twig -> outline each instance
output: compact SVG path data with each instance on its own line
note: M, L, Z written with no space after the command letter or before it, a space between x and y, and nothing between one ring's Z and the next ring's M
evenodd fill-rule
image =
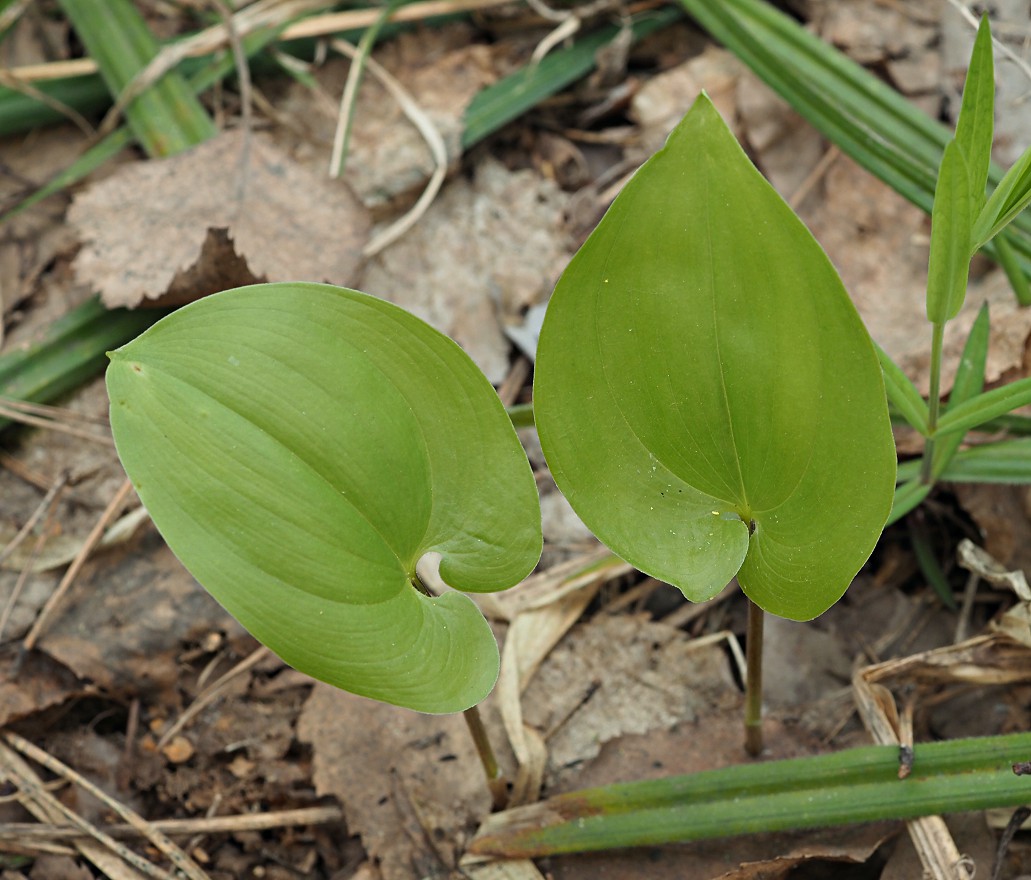
M957 619L954 637L954 642L958 643L964 641L968 636L973 607L981 577L976 571L971 571L968 576L959 613Z
M108 446L112 446L113 442L109 436L98 434L52 418L45 418L25 412L22 408L13 406L8 401L0 401L0 415L15 422L41 428L54 430L76 437L93 441Z
M31 4L34 0L15 0L9 6L0 13L0 34L2 34L13 26Z
M426 187L413 207L404 215L372 239L363 250L364 257L372 257L396 241L415 225L429 207L439 191L446 176L448 160L445 143L437 129L401 84L373 58L369 57L366 63L370 72L377 77L398 103L405 114L427 142L435 167ZM342 40L334 40L331 44L334 50L354 59L357 53L354 47Z
M159 750L165 746L177 734L200 712L218 697L225 688L235 677L249 670L271 654L270 650L265 647L260 647L218 679L201 693L194 701L163 734L156 745Z
M375 23L381 13L379 8L369 8L310 17L285 28L279 38L283 41L324 36L367 27ZM409 4L398 9L388 20L395 22L413 22L435 17L492 8L506 4L511 0L428 0ZM25 82L88 75L98 71L95 63L90 57L14 68L9 72ZM242 37L261 27L274 27L277 23L297 16L296 7L278 0L271 3L256 3L236 15L237 28ZM227 42L224 27L217 25L162 50L175 58L175 64L183 58L207 55L225 47ZM308 2L308 6L324 6L325 2ZM257 16L259 6L264 16ZM162 57L160 53L152 64Z
M55 591L48 599L25 639L22 648L23 654L33 649L58 605L68 591L92 551L101 539L107 526L121 510L133 488L130 480L126 479L109 503L85 540L76 557L72 562Z
M339 806L323 806L264 813L189 819L154 820L148 823L150 827L170 837L185 837L197 834L228 834L246 831L262 831L282 828L326 824L344 820L344 814ZM0 823L0 843L38 839L54 841L63 841L80 839L88 834L76 826L34 823ZM140 835L136 827L126 824L103 826L100 830L114 838L131 838Z
M32 98L45 105L70 121L84 133L87 137L92 138L96 133L91 125L78 111L37 88L31 82L19 77L13 70L0 70L0 85Z
M202 869L178 846L132 810L69 767L17 734L9 731L2 736L10 746L47 769L74 783L102 802L136 830L169 859L174 866L191 880L211 880ZM117 842L94 827L102 836L113 843ZM72 811L67 812L81 822L85 822Z
M19 790L19 801L29 813L53 823L60 817L70 823L85 838L76 843L76 848L92 862L103 870L105 866L110 870L121 867L124 876L126 864L145 875L163 880L174 880L169 873L159 868L109 836L66 806L50 792L33 770L16 752L0 743L0 778L6 778L15 784Z
M40 520L49 510L59 494L68 483L70 476L68 471L62 471L25 524L14 537L0 552L0 564L7 559L32 531ZM2 632L2 624L0 624L0 632Z
M1001 836L998 844L990 880L1000 880L1005 863L1005 855L1016 833L1031 814L1031 808L1023 806L1015 810Z

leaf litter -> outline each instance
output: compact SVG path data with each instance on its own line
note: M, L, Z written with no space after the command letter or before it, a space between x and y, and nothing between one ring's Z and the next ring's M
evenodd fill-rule
M180 816L241 818L257 809L275 816L295 808L344 807L313 824L194 834L188 854L211 876L375 878L445 876L459 869L479 879L542 877L534 865L465 864L462 852L490 808L460 720L416 715L340 694L283 668L273 657L226 679L196 714L182 714L254 651L255 644L183 571L151 528L142 528L128 544L96 553L33 653L19 658L11 641L0 658L0 716L149 818ZM577 236L571 197L532 156L512 163L519 135L501 134L507 164L475 152L416 229L368 265L358 256L373 227L423 186L429 167L425 148L371 83L363 90L347 184L324 179L331 122L324 95L337 96L344 68L336 62L314 71L326 95L294 85L279 108L292 128L252 137L252 159L295 180L281 203L274 188L251 191L264 208L308 211L313 203L336 211L312 234L285 235L282 212L265 221L277 236L251 241L235 216L216 218L190 196L217 183L227 204L242 146L239 131L201 148L199 164L135 163L79 195L71 214L85 245L76 263L78 286L67 270L69 229L53 223L63 208L54 201L22 236L37 249L30 262L0 261L3 290L19 290L18 339L87 293L85 281L121 304L262 277L304 277L375 288L460 339L496 383L508 373L510 348L501 330L546 297ZM737 603L717 601L682 624L663 623L662 587L610 615L607 605L626 593L627 571L615 568L583 584L564 574L482 602L504 644L502 679L487 708L488 725L503 740L502 761L519 797L741 762L738 693L727 630L744 630ZM873 333L920 384L927 370L922 305L926 218L827 146L726 53L708 49L640 85L630 111L636 143L613 139L633 162L658 145L700 88L707 88L765 172L798 207L840 270ZM768 658L771 757L817 753L830 747L869 741L850 709L851 666L951 645L953 617L910 590L887 552L873 578L857 580L845 601L813 625L777 634ZM782 877L808 862L813 872L843 859L871 867L888 856L895 825L650 850L648 877ZM376 53L428 109L457 162L462 108L506 64L465 25L407 35ZM79 541L118 482L112 454L35 431L20 434L12 452L44 479L34 486L4 467L4 524L19 527L62 467L79 478L55 515L60 540ZM920 9L890 35L882 24L845 27L841 22L867 4L859 1L826 25L920 101L933 99L934 45ZM993 300L990 381L1022 374L1029 326L996 274L986 273L969 300ZM1023 690L1010 685L976 708L946 698L923 722L941 730L951 714L978 721L986 710L1000 726L1027 724ZM556 878L641 876L640 853L554 859L539 867ZM999 560L1026 541L996 537L1027 526L1026 502L1019 491L1003 514L976 514ZM58 580L52 572L31 576L4 639L20 639ZM556 501L545 526L577 567L592 540ZM58 854L35 861L33 879L86 875L77 858ZM1027 654L978 651L961 660L996 677ZM139 191L151 173L165 221L141 220ZM914 876L914 852L899 844L880 877ZM85 848L110 876L142 876L102 848ZM986 837L955 826L956 841L984 862ZM99 228L110 222L118 247L133 232L137 250L118 255ZM72 799L84 817L106 824L103 810L80 794ZM138 252L167 239L176 249L142 262ZM103 407L95 385L70 406ZM0 604L18 575L0 572ZM22 822L26 814L0 803L0 814ZM189 720L167 743L163 738L183 716ZM50 171L28 167L23 173L40 181ZM999 487L982 487L989 510Z

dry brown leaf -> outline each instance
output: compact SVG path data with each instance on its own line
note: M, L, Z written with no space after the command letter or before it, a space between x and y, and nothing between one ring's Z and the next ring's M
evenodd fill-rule
M480 819L489 812L490 802L483 773L461 715L429 716L358 697L324 684L317 684L305 705L298 723L298 736L313 747L313 779L318 793L335 795L342 803L349 831L359 834L370 857L378 859L383 880L415 880L428 876L445 876L453 868Z
M752 72L745 70L739 75L736 93L736 104L741 126L741 135L761 171L784 198L790 200L818 166L826 149L822 136Z
M737 83L745 68L730 52L709 45L700 55L670 70L648 79L632 99L630 115L640 129L639 148L635 158L642 162L663 146L668 135L681 120L701 92L705 90L728 125L738 134L736 119L736 91Z
M937 21L938 5L934 0L909 0L905 3L871 3L866 0L811 0L808 4L813 27L821 37L847 53L856 61L866 64L882 63L888 59L903 57L919 49L933 44L938 37Z
M475 36L467 24L455 24L401 35L376 50L374 58L403 85L443 138L449 162L460 158L465 109L474 96L496 79L490 47L472 42ZM422 190L434 166L425 142L398 105L372 76L364 77L354 108L354 121L344 177L367 207L378 211L391 206L398 198ZM278 131L276 135L300 160L322 172L328 169L339 107L350 63L335 59L313 71L320 88L315 94L305 84L295 83L275 105L286 116L295 132Z
M554 183L529 170L511 172L494 159L486 158L477 167L472 181L455 180L446 188L421 221L404 238L368 263L364 279L364 290L401 305L457 341L495 385L509 372L509 343L501 331L501 319L514 320L525 307L544 298L570 256L562 232L562 215L567 199Z
M549 779L553 785L579 765L596 757L604 743L625 735L665 729L694 720L738 696L722 645L710 644L698 648L678 629L636 615L600 615L570 631L542 664L524 693L524 720L543 734L549 749Z
M115 694L134 695L144 691L168 705L176 705L179 673L177 657L184 643L197 642L213 629L227 634L230 639L246 638L242 627L221 608L186 571L153 530L144 535L129 553L102 555L88 563L38 646L79 676Z
M344 182L325 180L296 164L265 137L238 130L227 132L179 156L129 165L77 197L68 215L85 243L74 264L79 280L99 291L108 306L135 306L146 300L185 302L214 291L255 281L308 280L355 286L369 223L368 216Z

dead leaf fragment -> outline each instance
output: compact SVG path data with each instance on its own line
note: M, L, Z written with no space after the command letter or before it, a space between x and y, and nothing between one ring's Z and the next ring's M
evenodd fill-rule
M195 749L191 741L182 735L177 735L166 745L161 750L165 757L173 764L181 764L191 759L195 753Z
M569 257L562 229L562 213L567 200L552 181L527 170L513 172L489 157L478 165L473 181L455 180L444 190L422 220L404 238L371 261L365 273L364 289L406 308L458 342L495 385L501 382L509 370L509 344L502 332L499 316L514 319L525 307L539 301L551 287Z
M211 292L256 281L308 280L354 286L369 225L368 215L344 183L321 178L298 165L263 136L230 130L192 150L168 159L142 162L125 167L76 198L67 216L85 243L74 264L78 280L100 291L108 306L135 306L146 300L185 302Z
M448 876L480 818L488 813L490 801L480 765L460 715L428 716L365 699L319 683L304 706L297 728L299 738L313 745L313 779L318 793L335 795L343 805L349 830L360 835L370 857L378 859L383 880L415 880L429 876Z

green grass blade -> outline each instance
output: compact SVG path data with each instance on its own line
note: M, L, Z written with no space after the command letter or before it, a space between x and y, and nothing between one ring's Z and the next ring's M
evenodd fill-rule
M949 583L927 532L925 517L918 515L907 520L911 545L919 567L927 582L949 610L956 610L957 606Z
M915 462L909 463L917 466L911 474L909 469L905 470L900 466L897 477L900 482L896 488L892 509L886 522L886 527L897 521L917 507L929 494L932 486L921 481L919 477L919 472L920 459Z
M133 135L129 128L121 127L90 148L73 163L15 206L0 216L0 224L54 194L79 182L133 142ZM195 93L199 94L231 73L236 68L233 56L228 53L209 60L189 78L189 84ZM252 57L266 47L278 34L278 29L261 29L254 32L242 41L245 55Z
M945 468L939 478L945 481L1009 484L1031 484L1031 437L1021 437L959 450ZM898 479L916 479L919 472L920 460L901 463L898 470Z
M33 88L59 104L67 106L88 117L102 113L112 102L105 83L96 75L57 79L34 83ZM64 121L66 117L51 106L30 95L7 88L0 88L0 136L15 135L31 129Z
M989 337L989 315L988 304L984 303L981 308L968 336L958 366L945 413L975 398L983 392ZM942 438L935 444L931 477L938 479L962 442L965 432L957 431Z
M604 28L577 42L570 48L557 50L549 54L536 65L529 65L479 92L466 109L462 146L468 148L591 71L595 66L595 53L614 39L620 30L616 26ZM643 14L634 19L631 25L635 42L682 17L677 9L665 9L658 12Z
M881 366L888 398L909 425L925 437L929 434L928 417L928 405L918 390L909 378L880 346L874 343Z
M1025 760L1031 748L1031 733L916 745L912 775L898 780L899 749L888 746L865 747L817 757L739 766L668 779L631 783L561 795L543 802L490 816L469 849L475 854L522 858L634 846L650 846L752 833L823 827L885 819L908 819L926 815L1018 805L1031 798L1031 779L1013 774L1012 763Z
M61 6L90 55L96 63L112 95L117 97L158 53L159 46L136 7L130 0L107 0L103 4L91 0L61 0ZM129 103L125 110L127 121L149 157L173 155L212 137L217 128L180 73L172 70Z
M984 393L953 408L941 417L935 437L944 436L953 432L970 430L998 417L1031 403L1031 378L1025 378Z
M1031 306L1031 282L1023 270L1018 256L1009 238L1003 234L993 238L992 245L995 251L995 256L1000 266L1004 271L1016 296L1018 303L1022 306Z
M24 347L13 348L0 356L0 396L38 403L48 403L102 372L107 364L106 352L139 334L168 311L159 309L130 310L122 309L107 310L95 296L53 323L38 342ZM0 418L0 431L12 423L8 420Z
M1007 172L987 203L977 220L973 233L975 242L982 243L990 240L1021 214L1031 201L1031 147L1029 147Z
M135 137L127 127L117 130L89 148L71 164L9 210L0 215L0 224L49 197L79 182L133 143Z

